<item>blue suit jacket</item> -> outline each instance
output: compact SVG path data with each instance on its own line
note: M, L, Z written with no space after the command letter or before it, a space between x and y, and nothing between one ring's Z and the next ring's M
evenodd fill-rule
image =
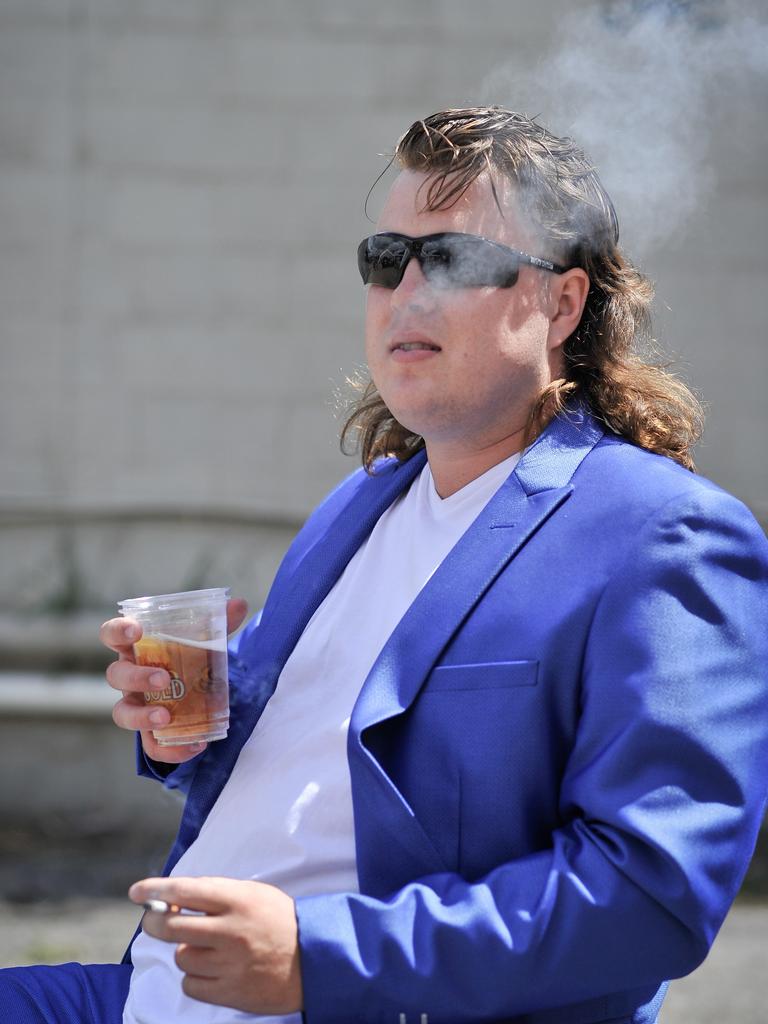
M765 805L768 769L768 543L750 513L734 498L669 461L607 434L581 410L551 423L423 589L375 662L353 710L348 743L360 893L321 895L296 901L308 1022L418 1022L424 1012L430 1024L508 1020L528 1024L654 1021L667 979L688 973L703 959L737 891L753 850ZM373 476L354 473L315 511L284 558L260 619L241 635L232 659L233 719L230 736L167 780L189 791L186 809L168 870L198 833L305 625L378 518L425 464L423 452L405 463L384 462Z

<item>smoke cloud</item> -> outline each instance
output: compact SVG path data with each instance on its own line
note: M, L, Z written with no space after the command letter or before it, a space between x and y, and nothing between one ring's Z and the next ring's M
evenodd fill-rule
M631 255L639 257L682 233L691 216L712 189L715 177L711 156L712 137L722 128L723 96L748 96L748 89L764 89L768 72L768 22L746 0L712 3L702 0L628 0L579 9L557 21L557 39L552 49L527 67L518 60L494 69L484 81L480 97L484 103L497 103L536 117L557 134L571 136L590 156L618 210L622 239ZM763 134L765 129L762 117L751 127Z

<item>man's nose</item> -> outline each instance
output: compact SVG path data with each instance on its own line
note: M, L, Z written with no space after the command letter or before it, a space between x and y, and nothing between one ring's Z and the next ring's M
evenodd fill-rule
M434 290L425 276L417 259L412 257L407 264L401 281L393 291L392 298L392 305L396 308L407 308L428 311L434 306L435 302Z

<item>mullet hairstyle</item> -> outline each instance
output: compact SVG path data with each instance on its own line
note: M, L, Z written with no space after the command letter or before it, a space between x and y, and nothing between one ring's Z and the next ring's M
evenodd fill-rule
M642 352L652 352L650 306L653 296L653 284L630 263L618 246L619 230L617 214L591 163L571 139L558 137L524 115L494 106L442 111L413 124L398 141L392 161L397 167L427 174L424 210L450 209L483 172L489 172L494 197L503 215L494 184L495 176L511 180L521 212L550 250L546 256L570 268L581 267L591 283L579 326L563 345L564 376L550 383L534 403L526 428L526 445L530 443L553 416L564 413L568 399L578 396L611 431L646 449L667 456L693 471L692 449L703 429L703 407L688 387L661 364L644 360ZM365 469L370 473L377 458L393 456L403 462L425 445L423 438L404 427L392 416L371 379L363 377L349 382L358 392L341 431L342 451L360 451Z

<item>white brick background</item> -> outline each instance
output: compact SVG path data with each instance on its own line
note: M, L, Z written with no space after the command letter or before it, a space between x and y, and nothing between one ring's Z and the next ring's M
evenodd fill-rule
M530 3L387 0L0 0L0 565L0 609L44 610L60 602L106 605L136 590L174 589L207 564L199 582L229 583L255 601L262 599L270 569L298 521L354 463L338 454L331 393L362 360L362 292L354 265L354 247L370 227L363 214L364 197L397 135L415 118L440 107L476 102L489 69L516 57L526 61L553 44L564 6L554 0ZM699 458L702 470L747 500L763 518L768 512L768 462L762 452L768 417L764 397L768 366L765 332L766 132L754 132L766 99L764 82L728 97L714 113L716 190L681 243L649 256L645 266L658 281L663 335L711 406L710 427ZM167 521L152 529L152 512L178 510L190 516L169 547Z

